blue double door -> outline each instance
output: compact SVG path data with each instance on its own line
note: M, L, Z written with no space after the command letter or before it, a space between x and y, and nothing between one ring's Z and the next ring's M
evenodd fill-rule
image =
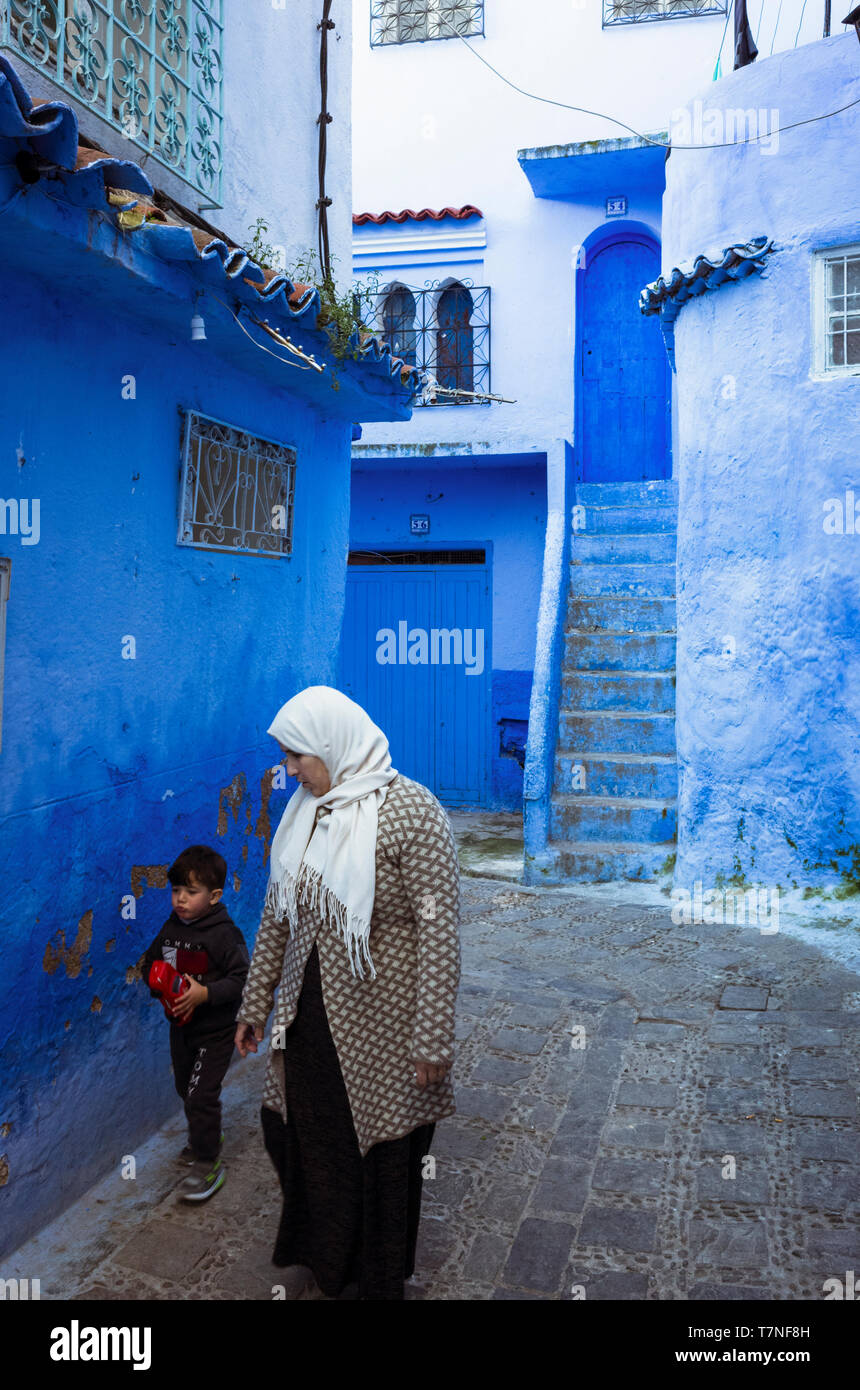
M670 478L671 472L670 368L657 318L642 316L637 305L641 289L660 275L660 252L655 242L633 231L601 244L587 259L578 311L577 452L583 482L607 482Z
M389 739L393 765L402 773L424 784L447 806L480 806L486 801L491 649L490 579L486 565L359 564L348 567L345 613L340 652L339 688L365 708Z

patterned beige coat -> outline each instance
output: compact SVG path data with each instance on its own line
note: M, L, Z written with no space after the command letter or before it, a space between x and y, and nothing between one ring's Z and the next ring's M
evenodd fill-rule
M237 1020L264 1028L278 993L262 1103L286 1116L283 1046L276 1046L295 1017L307 960L316 940L326 1015L340 1063L362 1157L375 1143L403 1136L415 1128L455 1113L451 1072L439 1083L417 1087L412 1057L432 1063L453 1062L455 1003L459 977L459 868L450 819L427 787L399 774L390 784L378 818L375 894L369 942L376 978L354 979L342 938L321 920L316 910L300 904L297 931L264 910Z

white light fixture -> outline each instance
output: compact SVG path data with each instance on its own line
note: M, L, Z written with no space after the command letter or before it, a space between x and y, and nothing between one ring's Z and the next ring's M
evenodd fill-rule
M199 292L195 299L195 312L191 320L191 342L206 341L205 321L197 307L200 296Z

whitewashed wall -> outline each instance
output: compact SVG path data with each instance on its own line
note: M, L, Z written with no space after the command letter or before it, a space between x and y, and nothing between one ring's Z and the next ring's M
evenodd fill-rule
M369 0L354 0L353 87L354 209L358 212L476 204L486 216L487 242L484 264L473 271L474 283L492 286L492 379L495 392L517 398L518 405L417 409L408 424L367 426L364 442L476 441L505 450L569 436L572 428L575 255L580 243L605 220L603 206L536 200L516 158L519 148L623 137L630 133L601 117L582 115L533 101L509 89L457 40L369 47ZM485 36L468 40L475 51L524 89L614 116L646 134L669 129L672 114L711 79L726 27L726 16L692 18L602 29L600 0L486 0ZM784 0L774 49L794 47L803 0ZM752 0L751 12L764 58L769 54L779 0L765 0L759 26L759 0ZM630 199L629 218L659 230L659 202ZM808 0L800 38L820 36L823 4ZM723 71L732 70L731 24L723 42Z

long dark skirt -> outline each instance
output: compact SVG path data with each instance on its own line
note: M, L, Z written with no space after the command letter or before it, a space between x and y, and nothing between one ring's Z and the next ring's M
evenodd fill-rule
M295 1020L285 1035L284 1068L288 1118L286 1126L278 1113L263 1106L261 1111L265 1145L280 1179L285 1201L272 1261L278 1266L303 1265L310 1267L323 1294L337 1298L351 1285L357 1285L359 1299L404 1299L404 1280L413 1274L422 1191L421 1160L429 1151L436 1125L422 1125L404 1137L375 1144L362 1160L340 1067L324 1008L316 945L309 956Z

